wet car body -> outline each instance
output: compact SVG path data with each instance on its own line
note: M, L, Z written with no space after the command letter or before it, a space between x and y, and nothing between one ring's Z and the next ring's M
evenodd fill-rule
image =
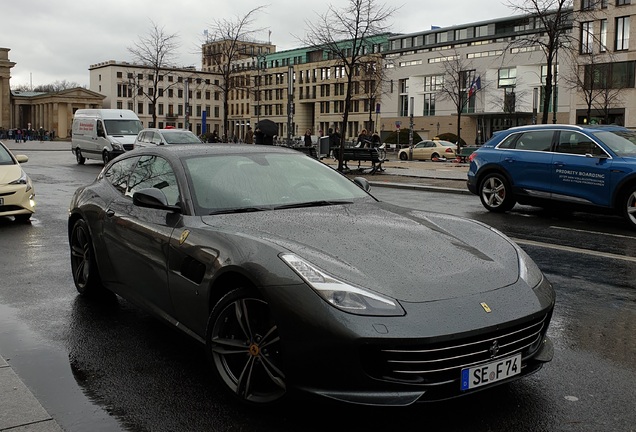
M520 354L522 363L518 374L495 384L505 383L535 371L552 358L552 346L546 334L555 300L553 288L520 248L500 233L476 221L392 206L359 191L345 202L318 202L264 209L250 204L241 211L202 212L191 172L184 169L183 158L219 155L253 158L295 158L301 165L349 180L315 160L292 150L258 146L192 146L182 150L171 148L136 150L115 161L155 155L168 160L180 185L178 206L160 205L144 194L123 195L105 178L112 165L106 166L94 184L78 189L70 206L69 235L72 251L79 249L77 227L87 226L84 250L93 251L99 279L106 287L207 345L217 376L241 401L258 404L273 403L298 390L346 402L375 405L402 405L469 394L489 386L460 391L461 369ZM238 329L222 325L244 306L263 321L275 323L276 342L270 344L246 343L250 357L261 361L277 379L260 379L261 390L251 392L241 384L236 372L246 366L231 359L229 345L220 350L221 340L234 340ZM354 287L354 293L369 293L395 300L395 305L369 314L353 309L346 311L325 300L315 287L316 272L321 270L335 292L338 283ZM82 260L87 257L72 257L74 275L82 276ZM458 265L449 275L445 258L450 254ZM422 264L404 258L424 255L435 257ZM80 293L86 290L81 277L74 277ZM245 286L259 295L240 296ZM289 263L297 257L305 271Z

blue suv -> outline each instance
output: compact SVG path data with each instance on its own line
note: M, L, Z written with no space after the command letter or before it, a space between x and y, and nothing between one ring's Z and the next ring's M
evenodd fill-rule
M614 212L625 217L631 227L636 229L636 132L620 126L579 126L554 124L515 127L498 133L471 155L467 186L470 191L479 196L485 208L493 212L504 212L510 210L517 203L546 207L564 205L568 208L594 209Z

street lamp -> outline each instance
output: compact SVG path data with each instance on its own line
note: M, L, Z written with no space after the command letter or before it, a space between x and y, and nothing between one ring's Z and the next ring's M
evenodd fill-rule
M292 138L293 120L293 80L294 69L293 65L289 65L288 70L288 104L287 111L288 115L287 136L287 145L291 145Z
M410 114L409 115L410 119L409 134L409 160L413 160L413 131L414 123L413 118L414 112L413 114L414 106L413 108L414 102L414 97L410 97L409 100L409 110Z

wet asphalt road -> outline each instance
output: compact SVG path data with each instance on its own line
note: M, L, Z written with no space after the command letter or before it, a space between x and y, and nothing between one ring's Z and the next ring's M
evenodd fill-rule
M79 167L70 152L25 152L31 160L24 166L35 182L39 205L31 224L15 224L10 218L0 218L0 242L2 249L0 272L0 352L49 412L66 431L304 431L344 430L539 431L636 431L636 283L636 237L619 218L575 213L570 215L551 214L522 206L505 215L488 214L475 197L379 188L373 190L380 199L412 207L451 212L484 221L516 239L545 272L557 290L557 305L549 333L555 344L555 359L538 373L522 381L454 401L396 409L382 409L336 405L318 401L300 400L285 410L253 410L235 405L212 381L206 369L203 349L180 333L160 323L115 296L91 302L77 296L71 279L66 225L67 207L74 188L93 180L103 165L92 161Z

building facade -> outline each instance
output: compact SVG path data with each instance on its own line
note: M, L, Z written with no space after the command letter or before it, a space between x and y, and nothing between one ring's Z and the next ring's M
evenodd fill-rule
M156 89L153 68L113 60L89 66L91 90L105 96L102 108L129 109L136 113L145 127L155 127L164 128L168 126L188 129L198 135L214 131L220 132L223 117L221 98L218 91L219 75L213 72L199 71L192 68L160 68ZM154 94L158 93L155 105L149 96ZM153 112L156 112L156 126L153 122Z
M577 44L574 48L577 56L574 66L575 74L579 79L573 82L576 86L572 103L569 120L572 123L614 123L636 128L636 42L636 26L630 24L636 20L636 5L629 0L574 0L574 7L577 17L574 33L577 37Z
M496 131L523 124L531 124L541 118L544 89L547 72L545 54L539 45L529 46L514 41L535 37L543 32L539 21L531 16L517 16L425 31L391 38L389 51L385 54L385 66L388 70L383 96L381 129L385 131L400 127L411 128L426 140L444 133L456 134L459 117L461 138L468 144L482 144ZM558 81L556 89L556 104L550 103L550 119L559 123L568 122L570 109L570 88ZM558 74L568 73L569 63L560 58L558 62ZM458 106L462 106L461 115L457 114Z

